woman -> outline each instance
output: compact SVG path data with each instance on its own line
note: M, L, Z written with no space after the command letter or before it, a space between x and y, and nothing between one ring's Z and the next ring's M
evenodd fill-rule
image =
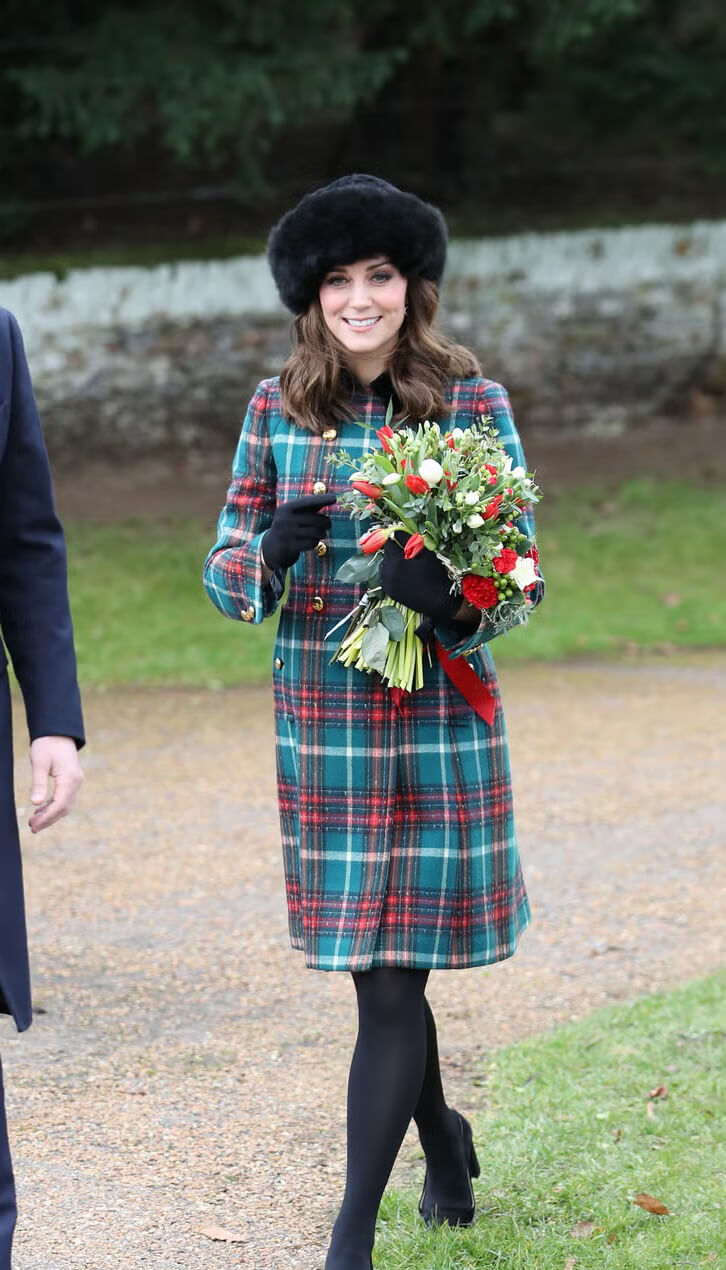
M205 586L213 602L228 616L258 623L275 611L289 576L289 596L281 613L274 659L275 718L279 801L291 940L311 968L352 972L360 1024L348 1082L348 1178L326 1261L326 1270L370 1270L378 1205L409 1122L415 1119L427 1161L420 1211L425 1222L469 1224L475 1215L471 1177L479 1175L471 1127L445 1100L439 1068L435 1021L424 992L430 970L488 964L511 955L530 914L514 836L507 748L485 614L451 596L448 575L431 551L405 561L401 541L386 544L380 576L386 593L429 617L451 656L465 656L496 697L494 725L483 722L434 660L422 688L395 706L380 678L331 664L326 634L353 609L361 589L336 581L337 568L354 552L361 527L335 504L348 474L327 461L339 446L358 459L373 444L391 398L397 420L435 419L461 428L491 414L515 466L524 462L506 392L482 376L474 355L446 339L433 325L446 251L446 225L439 210L373 176L352 175L309 194L272 229L267 256L282 299L295 315L293 350L279 377L261 382L245 417L218 539L205 564Z

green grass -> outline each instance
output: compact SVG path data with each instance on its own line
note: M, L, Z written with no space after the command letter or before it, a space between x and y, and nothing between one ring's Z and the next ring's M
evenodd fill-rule
M640 482L629 483L615 496L581 492L544 501L538 521L542 560L548 584L547 599L528 625L494 641L496 660L561 658L576 654L611 654L630 648L726 645L726 590L722 582L726 555L726 497L721 489ZM221 686L242 682L265 682L269 677L276 620L254 627L224 619L207 600L200 585L201 565L214 536L214 524L191 520L132 522L119 525L68 523L72 599L81 677L84 683L146 683Z
M726 972L676 991L596 1013L584 1021L500 1052L482 1075L491 1111L473 1124L483 1176L476 1185L479 1218L471 1229L427 1231L416 1214L417 1194L387 1193L382 1207L375 1257L376 1270L577 1270L682 1270L699 1266L726 1267ZM671 1216L654 1216L633 1204L637 1193L646 1192L666 1204ZM654 1100L648 1115L648 1093L661 1084L667 1088L667 1100ZM581 1221L595 1224L588 1238L575 1238L571 1233Z
M266 243L265 234L257 236L221 235L200 240L195 238L158 242L103 246L83 250L73 249L46 252L14 251L0 246L0 280L8 280L35 272L51 272L61 281L73 270L90 268L135 267L151 268L157 265L187 261L222 260L245 255L259 255L264 252Z

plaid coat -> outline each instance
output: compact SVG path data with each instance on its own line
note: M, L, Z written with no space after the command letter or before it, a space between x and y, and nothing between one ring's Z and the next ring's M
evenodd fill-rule
M436 661L425 669L425 685L395 708L379 677L328 663L340 631L325 643L325 634L354 607L362 588L334 580L338 568L353 552L362 527L335 505L328 540L302 556L291 570L289 594L280 616L273 668L278 789L290 933L293 946L304 951L308 966L325 970L363 970L382 965L422 968L454 968L489 963L511 956L530 915L516 844L506 734L493 662L487 648L487 618L473 637L461 642L451 628L439 627L436 634L453 655L465 655L497 699L493 726L478 717ZM248 408L234 462L233 478L218 525L218 538L204 565L204 586L216 606L227 616L257 623L274 613L285 586L282 572L263 585L259 540L271 523L276 502L344 488L348 473L326 463L333 450L343 446L354 458L378 443L374 432L344 420L319 437L289 422L281 412L278 379L262 381ZM473 379L451 383L448 427L465 426L490 413L516 466L524 460L505 389L490 380ZM387 404L373 386L356 389L351 401L357 418L381 426ZM534 527L525 515L523 529L533 535Z

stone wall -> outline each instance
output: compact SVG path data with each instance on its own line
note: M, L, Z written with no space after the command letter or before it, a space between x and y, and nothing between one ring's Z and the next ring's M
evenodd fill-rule
M442 298L442 325L477 351L487 374L508 384L522 430L576 431L604 435L665 415L717 409L726 384L723 312L726 289L726 222L702 222L687 226L658 226L452 242ZM61 280L48 273L0 283L0 303L15 312L22 325L48 439L56 462L90 456L123 461L171 450L182 456L208 448L228 450L254 386L262 377L276 373L289 345L289 317L280 306L263 257L218 262L169 264L150 269L78 270Z

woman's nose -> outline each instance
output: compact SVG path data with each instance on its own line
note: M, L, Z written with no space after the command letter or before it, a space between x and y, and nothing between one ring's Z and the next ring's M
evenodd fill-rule
M365 309L371 307L371 296L369 287L367 283L363 282L353 284L350 300L352 307L361 309Z

